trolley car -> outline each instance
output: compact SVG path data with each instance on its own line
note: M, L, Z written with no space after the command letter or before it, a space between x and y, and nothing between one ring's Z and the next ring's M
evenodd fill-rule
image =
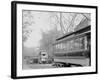
M68 65L66 66L73 64L71 65L82 66L88 66L92 65L90 63L91 59L90 54L91 56L91 25L86 25L88 26L83 26L79 28L77 28L72 32L68 33L61 37L60 38L56 39L55 43L53 45L53 52L54 60L57 64L55 65L61 66L59 65L63 66L65 65L60 65L63 63Z
M41 51L39 55L39 63L42 64L48 64L53 63L53 58L50 57L46 51Z

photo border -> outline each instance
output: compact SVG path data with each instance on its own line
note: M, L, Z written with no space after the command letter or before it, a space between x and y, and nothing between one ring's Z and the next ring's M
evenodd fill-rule
M30 78L34 78L45 77L49 77L62 76L66 76L70 75L70 76L74 75L78 75L93 74L97 74L98 72L98 44L97 46L98 42L98 7L96 6L80 5L67 4L63 4L51 3L47 3L37 2L33 2L19 1L12 1L11 4L11 78L15 79ZM58 74L44 75L30 76L19 76L21 77L17 76L17 4L26 4L30 5L28 4L34 5L38 5L53 6L68 7L73 7L88 8L94 8L96 11L96 62L95 67L96 65L96 71L94 72L90 72L76 73L62 74Z

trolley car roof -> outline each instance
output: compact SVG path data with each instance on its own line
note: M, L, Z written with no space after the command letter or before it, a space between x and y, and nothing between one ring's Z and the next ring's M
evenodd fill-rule
M73 32L68 33L61 37L55 40L57 41L53 44L56 44L66 40L69 41L69 40L74 39L85 36L86 34L90 34L91 33L90 29L90 25L88 26L87 26L78 30L77 30Z

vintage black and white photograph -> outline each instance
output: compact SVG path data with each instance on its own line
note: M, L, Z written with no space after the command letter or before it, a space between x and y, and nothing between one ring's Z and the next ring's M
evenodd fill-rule
M96 38L97 40L97 8L96 6L76 5L58 4L46 3L24 2L19 2L16 1L12 2L12 72L12 78L20 78L39 77L68 75L83 74L88 74L97 73L97 45Z
M22 49L23 69L37 69L41 68L42 69L47 68L51 68L74 67L78 67L91 66L91 62L90 64L91 58L91 19L91 14L87 13L61 12L40 11L29 10L23 10L22 13L23 19L22 17L23 22L22 27L22 39L23 37L22 45L23 43Z

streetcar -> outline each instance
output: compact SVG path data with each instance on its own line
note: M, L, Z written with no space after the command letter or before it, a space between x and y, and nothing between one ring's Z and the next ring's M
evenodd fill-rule
M54 62L52 61L54 61L52 57L50 57L46 51L40 51L39 58L39 63L42 64L50 64Z
M83 23L83 24L77 26L77 28L75 28L73 32L68 33L61 37L56 39L55 43L53 45L53 57L55 62L54 66L61 67L65 67L63 66L67 67L70 66L68 67L75 66L90 66L91 64L91 25L87 25Z

